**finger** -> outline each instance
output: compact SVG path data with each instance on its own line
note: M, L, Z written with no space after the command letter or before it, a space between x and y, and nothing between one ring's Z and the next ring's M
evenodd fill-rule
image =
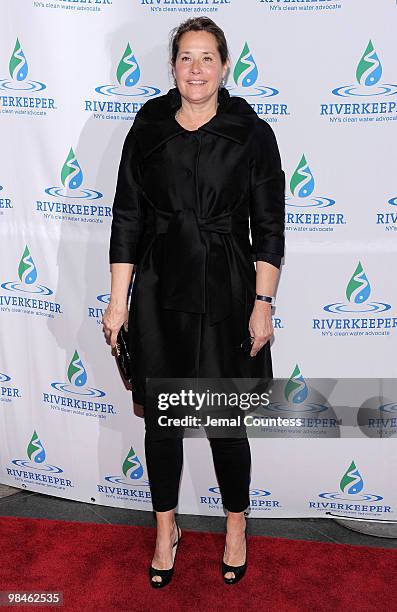
M257 340L255 340L252 346L252 348L250 354L252 356L256 356L256 355L263 346L264 346L265 342Z
M117 339L117 332L112 332L110 338L110 344L112 349L114 349L116 345Z

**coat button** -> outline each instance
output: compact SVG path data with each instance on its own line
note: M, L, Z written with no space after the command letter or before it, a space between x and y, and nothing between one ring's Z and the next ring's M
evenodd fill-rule
M192 171L189 169L187 169L185 170L186 174L187 177L191 177L192 175Z

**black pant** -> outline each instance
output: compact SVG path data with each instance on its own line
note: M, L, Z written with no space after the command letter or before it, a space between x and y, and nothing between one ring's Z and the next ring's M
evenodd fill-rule
M251 458L249 442L247 438L209 438L213 457L214 465L224 507L231 512L241 512L247 509L249 505L249 493ZM183 438L174 438L154 439L146 430L145 437L145 454L151 492L153 509L159 512L174 509L177 505L180 479L183 461Z

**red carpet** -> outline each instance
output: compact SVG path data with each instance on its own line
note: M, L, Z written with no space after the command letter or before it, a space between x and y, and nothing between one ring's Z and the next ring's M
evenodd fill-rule
M177 555L173 582L164 589L155 590L150 587L147 574L155 539L155 531L151 528L7 517L0 517L1 554L0 590L63 590L64 607L28 606L23 609L90 612L98 610L115 611L133 611L194 610L215 612L228 608L233 611L258 611L268 608L279 612L334 611L372 611L396 607L397 577L397 550L252 536L248 540L249 567L242 583L231 586L223 585L219 567L224 544L224 535L184 531Z

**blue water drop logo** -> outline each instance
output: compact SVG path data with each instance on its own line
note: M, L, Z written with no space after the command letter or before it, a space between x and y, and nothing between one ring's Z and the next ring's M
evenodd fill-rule
M258 70L257 65L249 48L246 41L239 58L236 63L233 74L234 82L235 80L236 85L244 87L251 87L256 81L258 77Z
M352 461L349 467L343 476L340 483L340 488L342 492L349 494L356 494L362 491L364 484L363 480L356 466L354 461Z
M135 85L139 81L140 75L140 68L138 63L132 51L129 42L119 63L116 74L119 84L126 87L130 87Z
M308 389L306 383L298 365L296 364L294 369L288 381L285 386L284 395L287 401L292 403L297 404L301 403L305 401L308 395Z
M128 479L132 480L136 480L142 477L143 473L143 468L142 464L139 459L134 450L132 446L123 463L123 473Z
M367 277L363 269L361 262L359 262L351 278L348 283L346 290L346 296L349 301L356 304L360 304L364 302L369 298L371 291L371 287Z
M27 245L26 245L18 267L18 274L19 278L23 283L28 285L32 284L36 281L37 277L37 270L29 250Z
M22 81L26 79L28 72L28 64L25 56L19 42L19 40L17 37L15 46L9 62L9 70L11 78L17 81Z
M83 178L83 174L72 147L64 164L61 171L61 180L64 187L72 189L77 189L82 184Z
M77 351L76 349L72 358L68 368L68 379L70 383L77 387L81 387L85 385L87 381L87 375L86 371Z
M46 456L45 450L35 430L30 441L27 448L27 454L30 460L32 460L36 463L44 463Z
M356 74L357 81L361 85L372 86L379 82L382 74L382 66L371 40L370 40L357 67Z
M304 154L303 154L300 161L291 178L290 183L290 188L293 195L301 198L305 198L311 195L314 189L315 183L313 175L309 166L307 162Z

